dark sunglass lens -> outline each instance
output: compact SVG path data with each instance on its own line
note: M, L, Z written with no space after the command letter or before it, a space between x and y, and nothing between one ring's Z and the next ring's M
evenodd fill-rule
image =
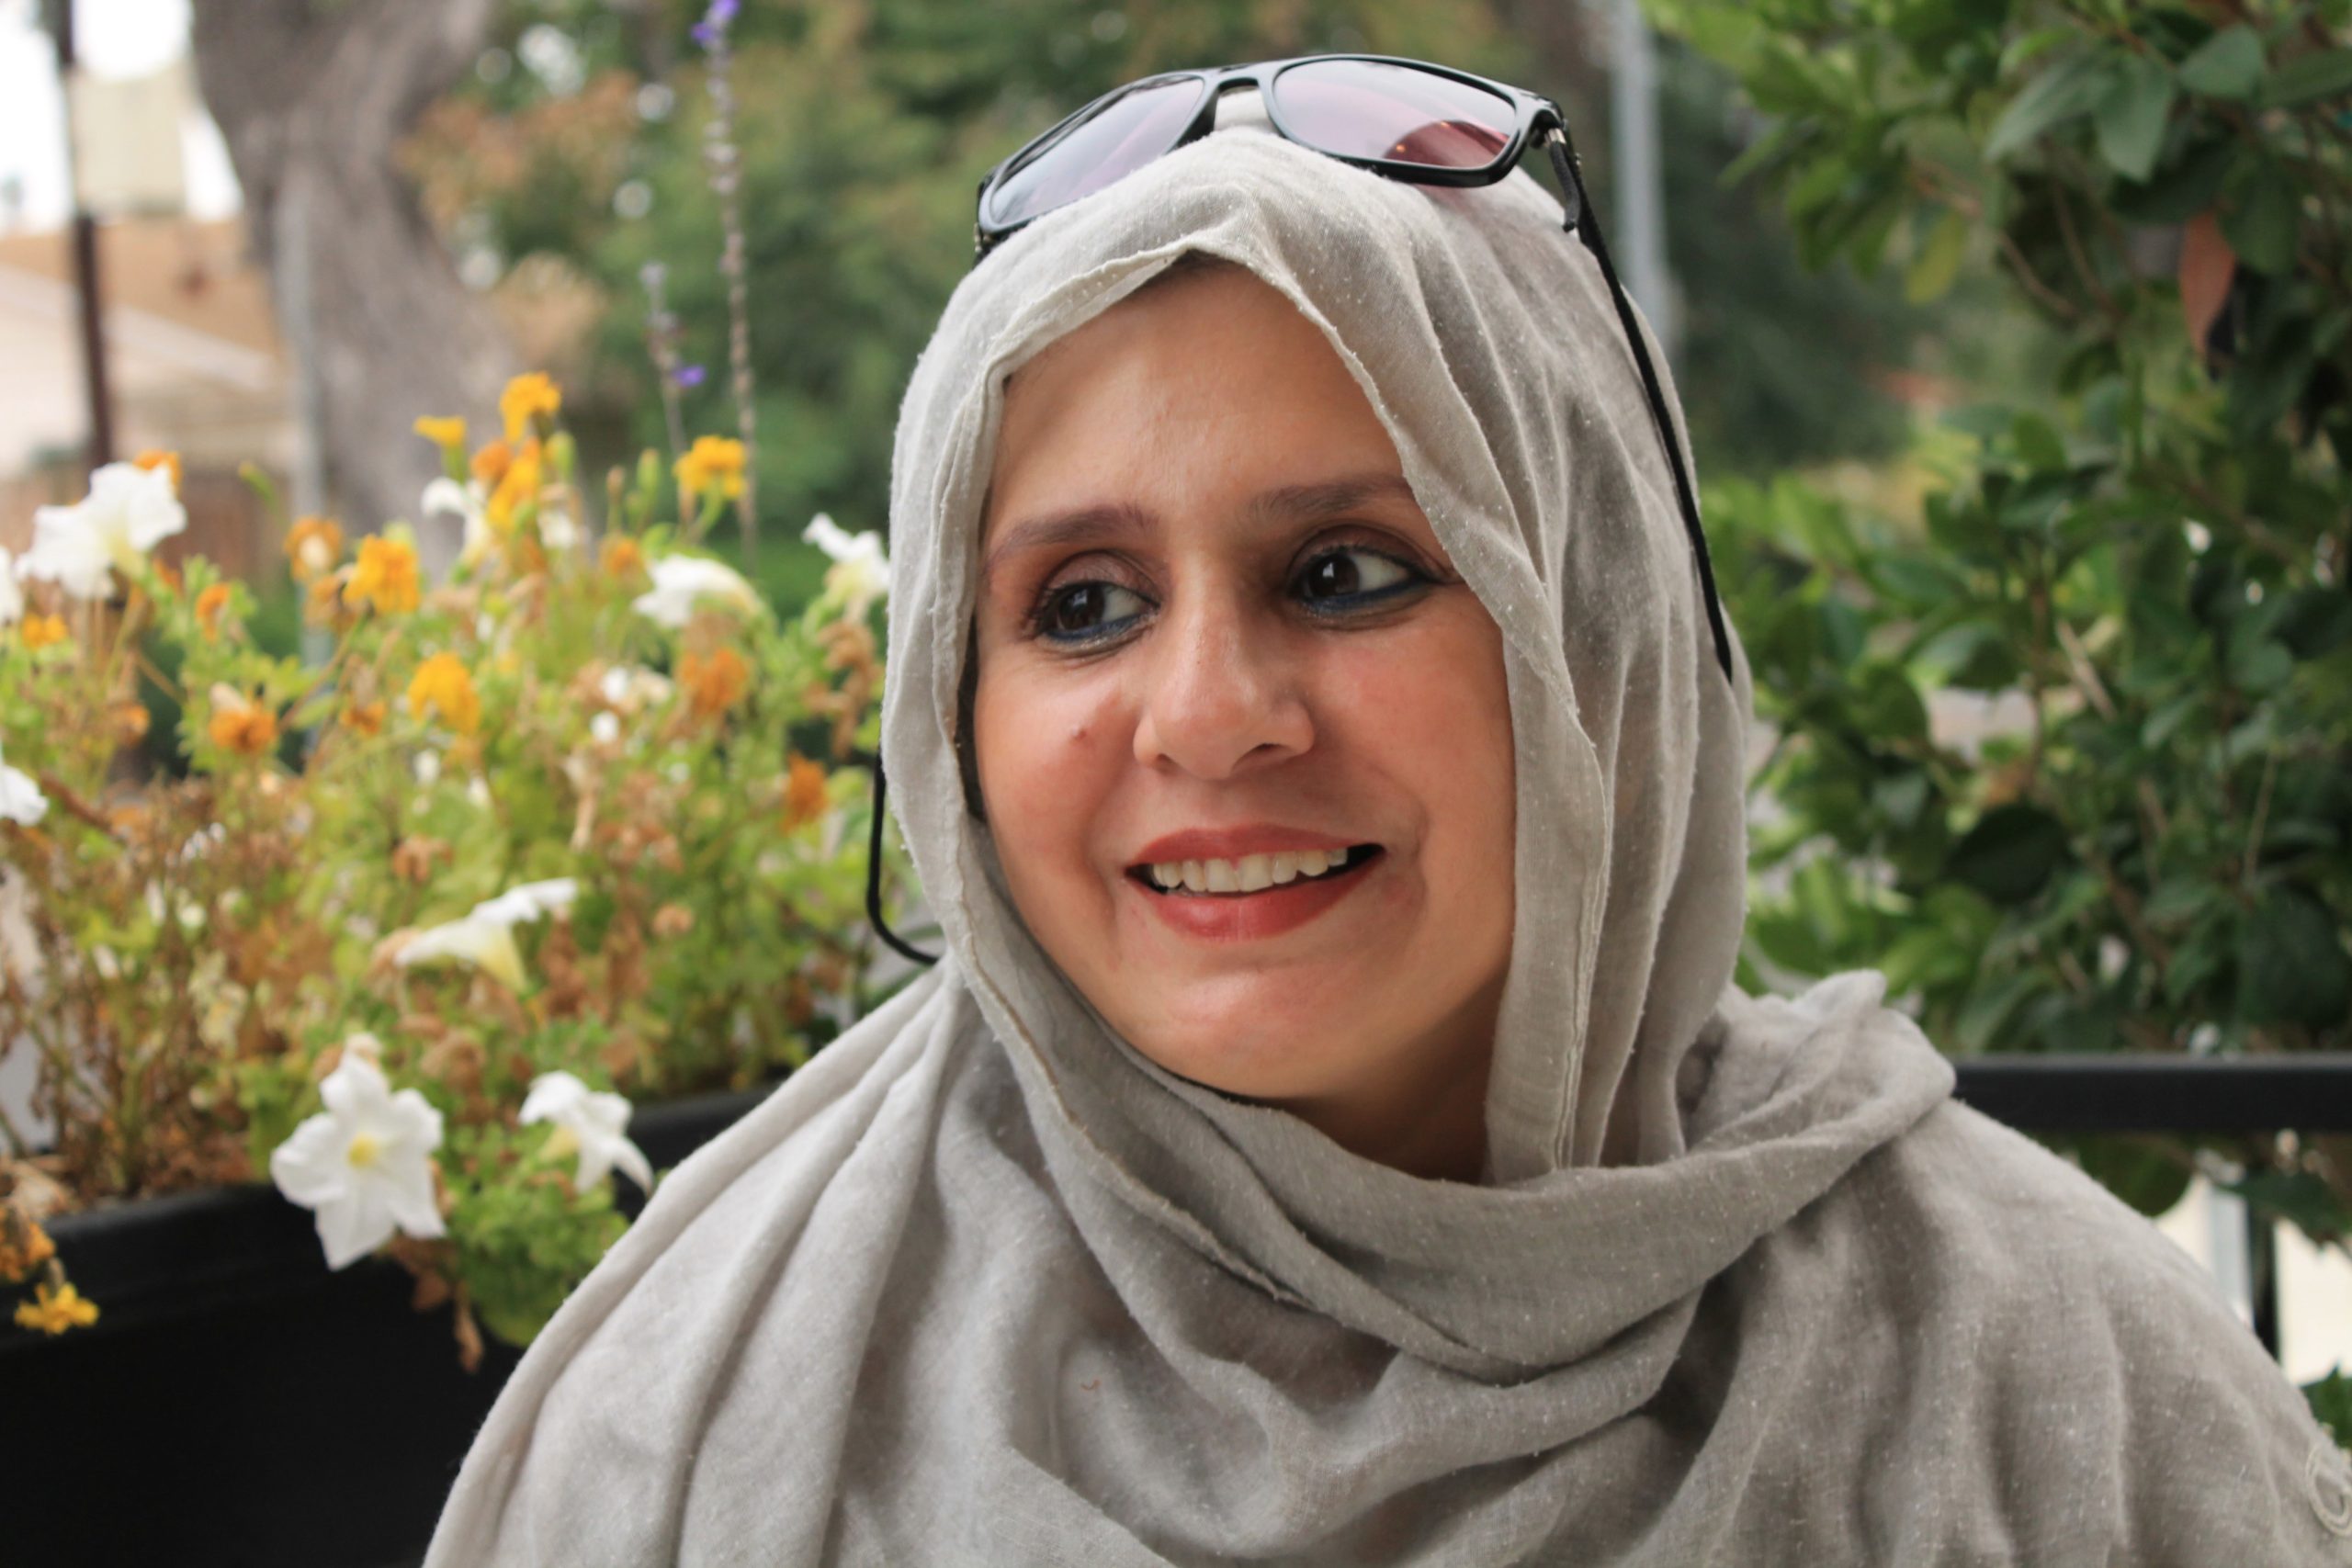
M1051 146L1014 170L991 191L986 214L989 222L1004 227L1023 222L1098 190L1168 152L1197 107L1206 85L1197 77L1140 86L1117 98L1067 132Z
M1275 114L1295 138L1323 152L1346 157L1457 169L1479 169L1492 164L1510 141L1518 121L1516 106L1490 91L1424 70L1368 61L1321 61L1299 64L1282 71L1272 86Z

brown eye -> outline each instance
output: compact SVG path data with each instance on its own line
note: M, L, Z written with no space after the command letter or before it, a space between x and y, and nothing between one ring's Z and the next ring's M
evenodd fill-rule
M1310 604L1342 604L1352 600L1380 598L1421 581L1419 574L1395 559L1365 547L1354 547L1331 550L1309 561L1298 581L1298 593Z
M1050 640L1070 643L1090 642L1119 629L1141 612L1143 602L1133 591L1105 581L1080 581L1050 591L1038 608L1034 621L1037 634Z

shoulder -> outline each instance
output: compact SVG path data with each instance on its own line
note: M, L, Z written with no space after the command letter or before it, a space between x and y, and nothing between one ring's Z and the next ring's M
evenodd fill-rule
M1789 1229L1841 1259L1845 1288L1860 1291L1877 1311L1874 1337L1917 1383L1900 1401L1922 1414L1939 1402L1967 1408L1963 1422L1922 1415L1927 1429L1973 1434L1975 1463L2017 1530L2104 1540L2117 1561L2154 1563L2352 1563L2352 1474L2284 1375L2231 1309L2205 1271L2155 1228L2064 1159L1958 1102L1948 1102L1867 1159Z

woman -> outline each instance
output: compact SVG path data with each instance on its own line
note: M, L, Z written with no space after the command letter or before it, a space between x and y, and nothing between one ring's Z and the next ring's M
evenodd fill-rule
M1608 281L1531 178L1456 190L1381 177L1280 136L1246 96L1212 109L1219 129L1041 213L960 288L915 373L898 434L887 757L903 829L946 939L942 961L679 1171L526 1357L467 1461L429 1563L1984 1562L2352 1562L2352 1479L2289 1387L2188 1260L2075 1170L1950 1100L1951 1069L1864 976L1771 1002L1727 989L1742 919L1746 668L1723 633Z

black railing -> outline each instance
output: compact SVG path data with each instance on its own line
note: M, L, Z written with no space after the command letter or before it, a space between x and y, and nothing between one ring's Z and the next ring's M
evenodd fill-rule
M2052 1134L2127 1132L2197 1134L2352 1133L2352 1054L2220 1059L2179 1058L2132 1055L1981 1057L1957 1060L1958 1099L2019 1131ZM2249 1212L2246 1225L2248 1284L2255 1333L2275 1359L2280 1349L2275 1222Z

